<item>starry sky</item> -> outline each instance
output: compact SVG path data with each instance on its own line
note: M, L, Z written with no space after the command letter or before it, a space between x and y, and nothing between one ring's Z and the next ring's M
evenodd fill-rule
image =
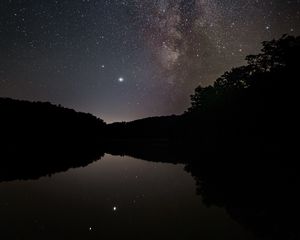
M0 97L7 97L37 101L47 101L80 111L89 112L109 122L127 120L157 115L180 114L189 106L189 96L197 85L209 85L226 70L244 64L245 55L257 53L261 47L261 41L277 38L284 34L300 35L300 0L172 0L0 0Z

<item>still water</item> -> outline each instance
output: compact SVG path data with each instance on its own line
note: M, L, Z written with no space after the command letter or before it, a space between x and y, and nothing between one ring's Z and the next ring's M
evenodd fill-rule
M178 164L159 163L149 162L129 157L106 155L102 159L83 168L71 169L66 172L56 174L35 180L4 182L0 183L0 239L103 239L215 239L221 240L230 239L254 239L251 233L229 217L224 209L215 207L206 207L202 202L201 196L196 194L196 188L195 181L191 175L184 170L184 165Z

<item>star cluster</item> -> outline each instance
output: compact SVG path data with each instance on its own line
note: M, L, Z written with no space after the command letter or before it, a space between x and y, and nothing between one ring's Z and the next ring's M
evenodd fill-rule
M153 115L162 115L183 112L189 103L189 96L198 84L208 85L226 70L244 63L244 59L247 54L259 52L261 41L277 38L284 34L298 35L300 22L300 0L291 1L231 0L226 1L216 0L157 0L153 1L137 0L61 0L52 1L32 0L2 0L0 4L0 96L31 100L48 101L92 113L108 121L130 120Z

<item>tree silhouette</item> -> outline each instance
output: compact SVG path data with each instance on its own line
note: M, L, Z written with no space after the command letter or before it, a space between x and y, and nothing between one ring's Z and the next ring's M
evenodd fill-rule
M296 37L284 35L279 40L275 40L263 42L262 53L255 55L250 55L246 57L248 65L234 68L230 71L226 72L219 78L215 82L212 86L204 87L200 86L196 88L195 92L191 97L191 106L188 110L188 112L195 112L213 106L218 101L221 105L228 96L232 97L240 92L244 91L249 88L262 88L266 84L270 89L277 85L279 80L280 85L288 85L283 81L290 81L293 79L287 79L286 76L291 76L298 71L300 51L300 37ZM267 91L261 94L268 94Z
M247 65L235 68L226 72L215 81L213 85L205 87L200 86L195 89L195 93L191 97L191 106L186 113L193 120L194 134L197 135L197 125L202 124L211 130L202 129L201 134L207 135L216 134L212 138L222 139L223 142L229 140L254 142L264 145L267 149L273 145L279 145L287 138L291 138L288 134L294 131L297 126L296 121L297 97L297 76L299 76L300 63L299 59L300 53L300 37L296 37L284 35L278 40L267 41L262 43L263 47L260 54L254 55L250 55L246 57Z

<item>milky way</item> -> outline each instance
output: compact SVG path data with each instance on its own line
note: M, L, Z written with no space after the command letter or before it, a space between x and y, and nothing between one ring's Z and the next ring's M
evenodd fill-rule
M229 0L225 1L193 0L158 0L154 1L128 0L72 0L51 1L31 0L25 1L5 0L0 2L0 96L22 99L49 101L79 110L90 112L109 121L129 120L154 115L179 114L189 106L189 96L197 85L209 85L225 71L242 64L246 55L258 52L262 41L280 37L284 33L298 35L300 31L300 4L298 0L290 1Z
M246 54L258 52L258 47L261 42L274 36L274 32L287 33L295 31L291 19L299 19L299 1L280 4L275 1L266 2L260 1L222 1L197 0L163 0L159 1L147 2L134 1L141 20L139 24L147 42L155 55L154 63L160 66L157 71L155 77L161 81L165 81L171 102L176 104L169 107L175 111L178 106L186 107L187 97L198 84L205 85L210 84L227 69L242 64ZM294 13L284 8L290 5L295 5Z

